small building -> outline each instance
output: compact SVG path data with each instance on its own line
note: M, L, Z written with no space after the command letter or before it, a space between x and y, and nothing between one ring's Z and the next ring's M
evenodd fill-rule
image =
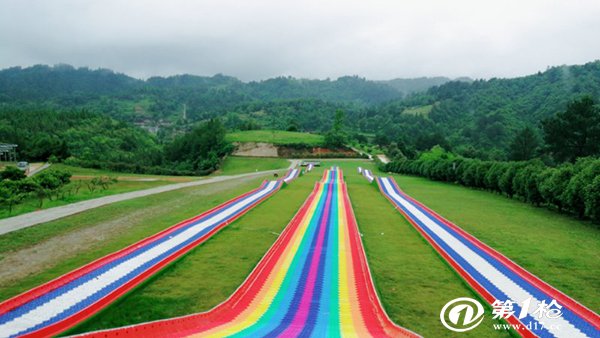
M19 146L15 144L0 143L0 161L11 162L16 162L17 160L17 155L16 148Z

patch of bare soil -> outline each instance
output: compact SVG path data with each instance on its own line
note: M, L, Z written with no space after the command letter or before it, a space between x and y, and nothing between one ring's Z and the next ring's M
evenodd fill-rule
M278 147L270 143L266 143L258 142L259 143L251 142L246 142L242 143L236 143L236 149L233 154L237 156L260 157L278 157Z
M27 276L52 267L64 260L75 256L79 253L94 249L124 233L130 228L153 218L158 215L168 212L180 204L180 199L173 199L162 204L145 207L123 216L50 238L33 246L12 252L4 253L1 262L2 266L7 268L0 269L0 287L13 283ZM195 188L187 188L180 198L186 198L190 196L204 196L209 195L238 186L240 183L255 179L255 177L243 177L241 178L202 186ZM204 211L198 209L198 214Z

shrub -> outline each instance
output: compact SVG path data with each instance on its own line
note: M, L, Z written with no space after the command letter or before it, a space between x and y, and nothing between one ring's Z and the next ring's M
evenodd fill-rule
M459 157L445 151L441 148L434 148L430 151L422 154L417 160L399 159L389 163L382 168L386 171L422 176L435 180L451 182L456 182L469 187L477 187L504 194L511 198L516 195L525 201L537 206L544 204L551 208L556 208L560 211L567 211L582 217L587 217L600 222L600 159L594 158L583 158L578 160L575 165L567 163L555 168L548 167L540 160L534 160L527 162L484 161Z
M0 171L0 180L8 180L17 181L26 178L25 172L21 170L16 167L12 166L8 166L2 171Z

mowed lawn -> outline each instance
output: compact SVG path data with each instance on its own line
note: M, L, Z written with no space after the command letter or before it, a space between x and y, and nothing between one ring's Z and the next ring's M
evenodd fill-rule
M30 197L26 199L21 203L14 206L11 214L6 207L0 208L0 219L35 211L101 197L116 194L152 188L164 185L195 180L200 179L200 177L190 177L146 175L112 172L101 170L69 166L61 164L55 164L45 170L50 170L57 169L69 171L72 175L71 182L66 188L72 192L61 198L44 199L41 209L38 198ZM93 191L88 187L88 183L94 178L100 176L108 176L117 178L117 182L109 185L106 190L97 186ZM79 185L79 189L74 188Z
M523 267L543 280L596 312L600 309L600 228L596 225L542 208L538 208L500 195L447 183L431 181L423 178L406 176L395 176L399 186L407 193Z
M0 302L59 276L105 255L116 251L184 220L190 218L259 186L262 181L270 178L266 176L255 178L214 183L202 186L181 189L112 204L54 221L23 229L0 236L0 264L4 264L9 256L22 252L36 257L36 250L29 251L39 245L43 246L61 236L76 235L83 231L100 227L103 231L96 234L91 238L84 238L82 243L78 243L79 249L57 261L52 260L35 272L18 279L4 278L0 285ZM63 250L60 246L55 248L60 255ZM70 243L63 243L62 246L70 246Z
M221 169L214 173L214 175L232 175L251 172L281 169L285 169L289 167L290 163L288 160L281 158L261 158L251 157L229 156L224 161Z
M73 203L105 196L152 188L164 185L203 179L203 177L189 176L169 176L137 174L114 172L103 170L70 166L62 164L55 164L45 170L59 169L68 171L73 174L72 181L66 189L73 191L61 198L45 199L40 209L38 198L29 197L21 203L14 206L11 214L6 207L0 209L0 219L14 216L43 209L61 206ZM229 175L234 175L259 171L285 169L289 166L289 160L278 158L255 158L231 156L224 161L221 168L210 176ZM93 177L106 176L117 178L117 182L109 185L107 189L98 188L93 191L88 188L88 184ZM79 190L74 188L80 183Z
M478 297L469 287L440 257L379 191L375 184L370 184L355 170L358 165L375 170L372 163L364 161L336 161L324 160L321 168L301 177L155 277L90 320L69 333L77 333L206 311L223 301L241 284L293 216L321 176L322 170L334 164L340 166L343 170L376 287L386 310L394 322L427 337L456 337L439 322L439 312L445 303L457 297ZM600 290L598 250L600 246L597 229L587 223L489 193L419 178L396 176L398 183L405 191L543 279L593 309L598 309ZM0 286L0 299L4 299L153 233L257 186L259 179L211 195L209 191L195 195L190 188L184 195L168 197L175 192L157 195L153 205L169 210L156 215L157 210L136 222L133 233L113 238L77 257L70 258L36 276L30 276L7 286ZM147 202L134 200L95 210L68 218L84 226L126 215L146 206ZM467 337L506 337L509 333L492 330L491 316L487 315L485 321L474 330L460 335ZM70 223L57 221L39 227L68 228ZM0 247L11 244L0 236ZM535 231L535 236L525 235Z
M60 163L51 165L50 169L57 169L66 170L72 173L76 177L82 176L85 177L106 176L117 177L121 177L125 179L145 179L149 180L153 179L161 181L166 181L185 182L199 179L202 177L196 176L173 176L161 175L141 174L117 172L100 169L86 168L67 165Z
M317 173L310 173L295 180L273 196L176 262L168 267L155 277L100 313L90 320L68 333L72 334L179 316L209 310L229 297L242 283L296 213L313 188L315 183L321 176Z
M318 146L324 144L324 138L322 135L305 133L276 130L251 130L249 131L243 131L228 133L226 136L226 140L230 142L261 142L277 144L302 144Z

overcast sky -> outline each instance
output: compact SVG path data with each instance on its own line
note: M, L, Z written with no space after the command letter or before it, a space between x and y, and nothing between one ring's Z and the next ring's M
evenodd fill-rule
M474 78L511 77L533 73L550 65L579 64L600 59L600 0L565 1L537 0L466 1L460 0L346 0L336 1L238 0L193 1L175 0L50 0L0 0L0 67L63 63L94 68L107 68L141 78L157 75L188 73L200 75L227 74L246 80L258 80L281 75L309 78L335 78L342 75L358 75L373 79L428 76L468 76Z

